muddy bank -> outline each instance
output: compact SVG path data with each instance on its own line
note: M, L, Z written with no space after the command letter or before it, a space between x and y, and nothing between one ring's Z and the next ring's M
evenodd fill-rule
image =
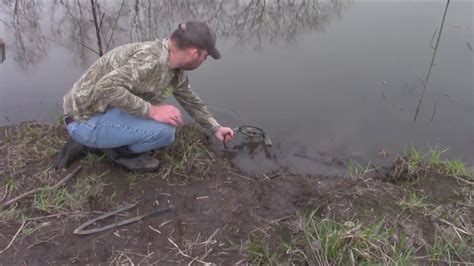
M412 153L398 159L390 169L352 164L346 176L335 177L313 176L297 176L281 172L255 176L244 175L210 147L208 138L195 128L187 127L180 131L174 145L155 154L163 163L161 171L151 174L134 174L111 166L101 154L89 154L72 165L68 170L56 171L51 167L56 154L67 135L61 126L53 126L36 123L24 123L0 129L0 202L4 202L33 189L51 187L79 165L83 168L63 186L53 190L40 191L24 198L0 212L0 264L13 265L26 263L31 265L90 263L147 265L152 264L194 264L213 263L223 265L239 263L243 264L294 263L298 264L417 263L473 263L473 180L461 166L451 166L435 156L425 162ZM74 235L73 231L81 223L124 204L134 202L155 192L161 192L161 196L143 204L110 222L135 216L157 208L174 207L172 212L155 217L149 217L129 225L87 236Z

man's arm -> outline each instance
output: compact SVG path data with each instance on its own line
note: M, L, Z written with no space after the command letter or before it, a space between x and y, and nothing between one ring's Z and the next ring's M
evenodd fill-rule
M141 81L147 78L153 71L157 63L156 57L145 52L139 52L130 59L127 64L114 70L101 78L95 86L95 90L99 104L108 105L119 108L130 113L141 116L147 117L151 104L133 93L139 93Z
M177 100L190 115L192 117L205 128L214 132L221 126L214 118L200 98L197 94L193 92L189 84L189 80L184 72L179 74L177 85L173 91L174 96Z

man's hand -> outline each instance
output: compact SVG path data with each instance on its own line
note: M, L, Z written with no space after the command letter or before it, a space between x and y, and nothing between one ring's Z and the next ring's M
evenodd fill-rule
M148 115L148 117L158 122L166 123L175 127L180 126L178 125L183 125L183 122L182 115L179 109L172 105L166 105L154 106L152 105L149 110Z
M217 129L215 132L215 136L221 141L225 143L229 142L233 137L234 135L234 133L232 129L228 127L222 127L222 126L218 128Z

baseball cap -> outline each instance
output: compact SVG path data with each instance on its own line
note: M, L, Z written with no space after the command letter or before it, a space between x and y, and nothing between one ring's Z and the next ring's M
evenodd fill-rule
M217 60L222 57L220 53L215 46L216 44L217 37L215 33L206 23L199 21L187 21L189 22L182 23L178 25L178 29L185 39L191 43L202 49L206 49L208 53L213 58Z

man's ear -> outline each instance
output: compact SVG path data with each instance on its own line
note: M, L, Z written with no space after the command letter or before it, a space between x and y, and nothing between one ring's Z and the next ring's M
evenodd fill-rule
M192 58L195 59L199 57L199 49L194 47L189 48L192 50L190 50L191 52Z

